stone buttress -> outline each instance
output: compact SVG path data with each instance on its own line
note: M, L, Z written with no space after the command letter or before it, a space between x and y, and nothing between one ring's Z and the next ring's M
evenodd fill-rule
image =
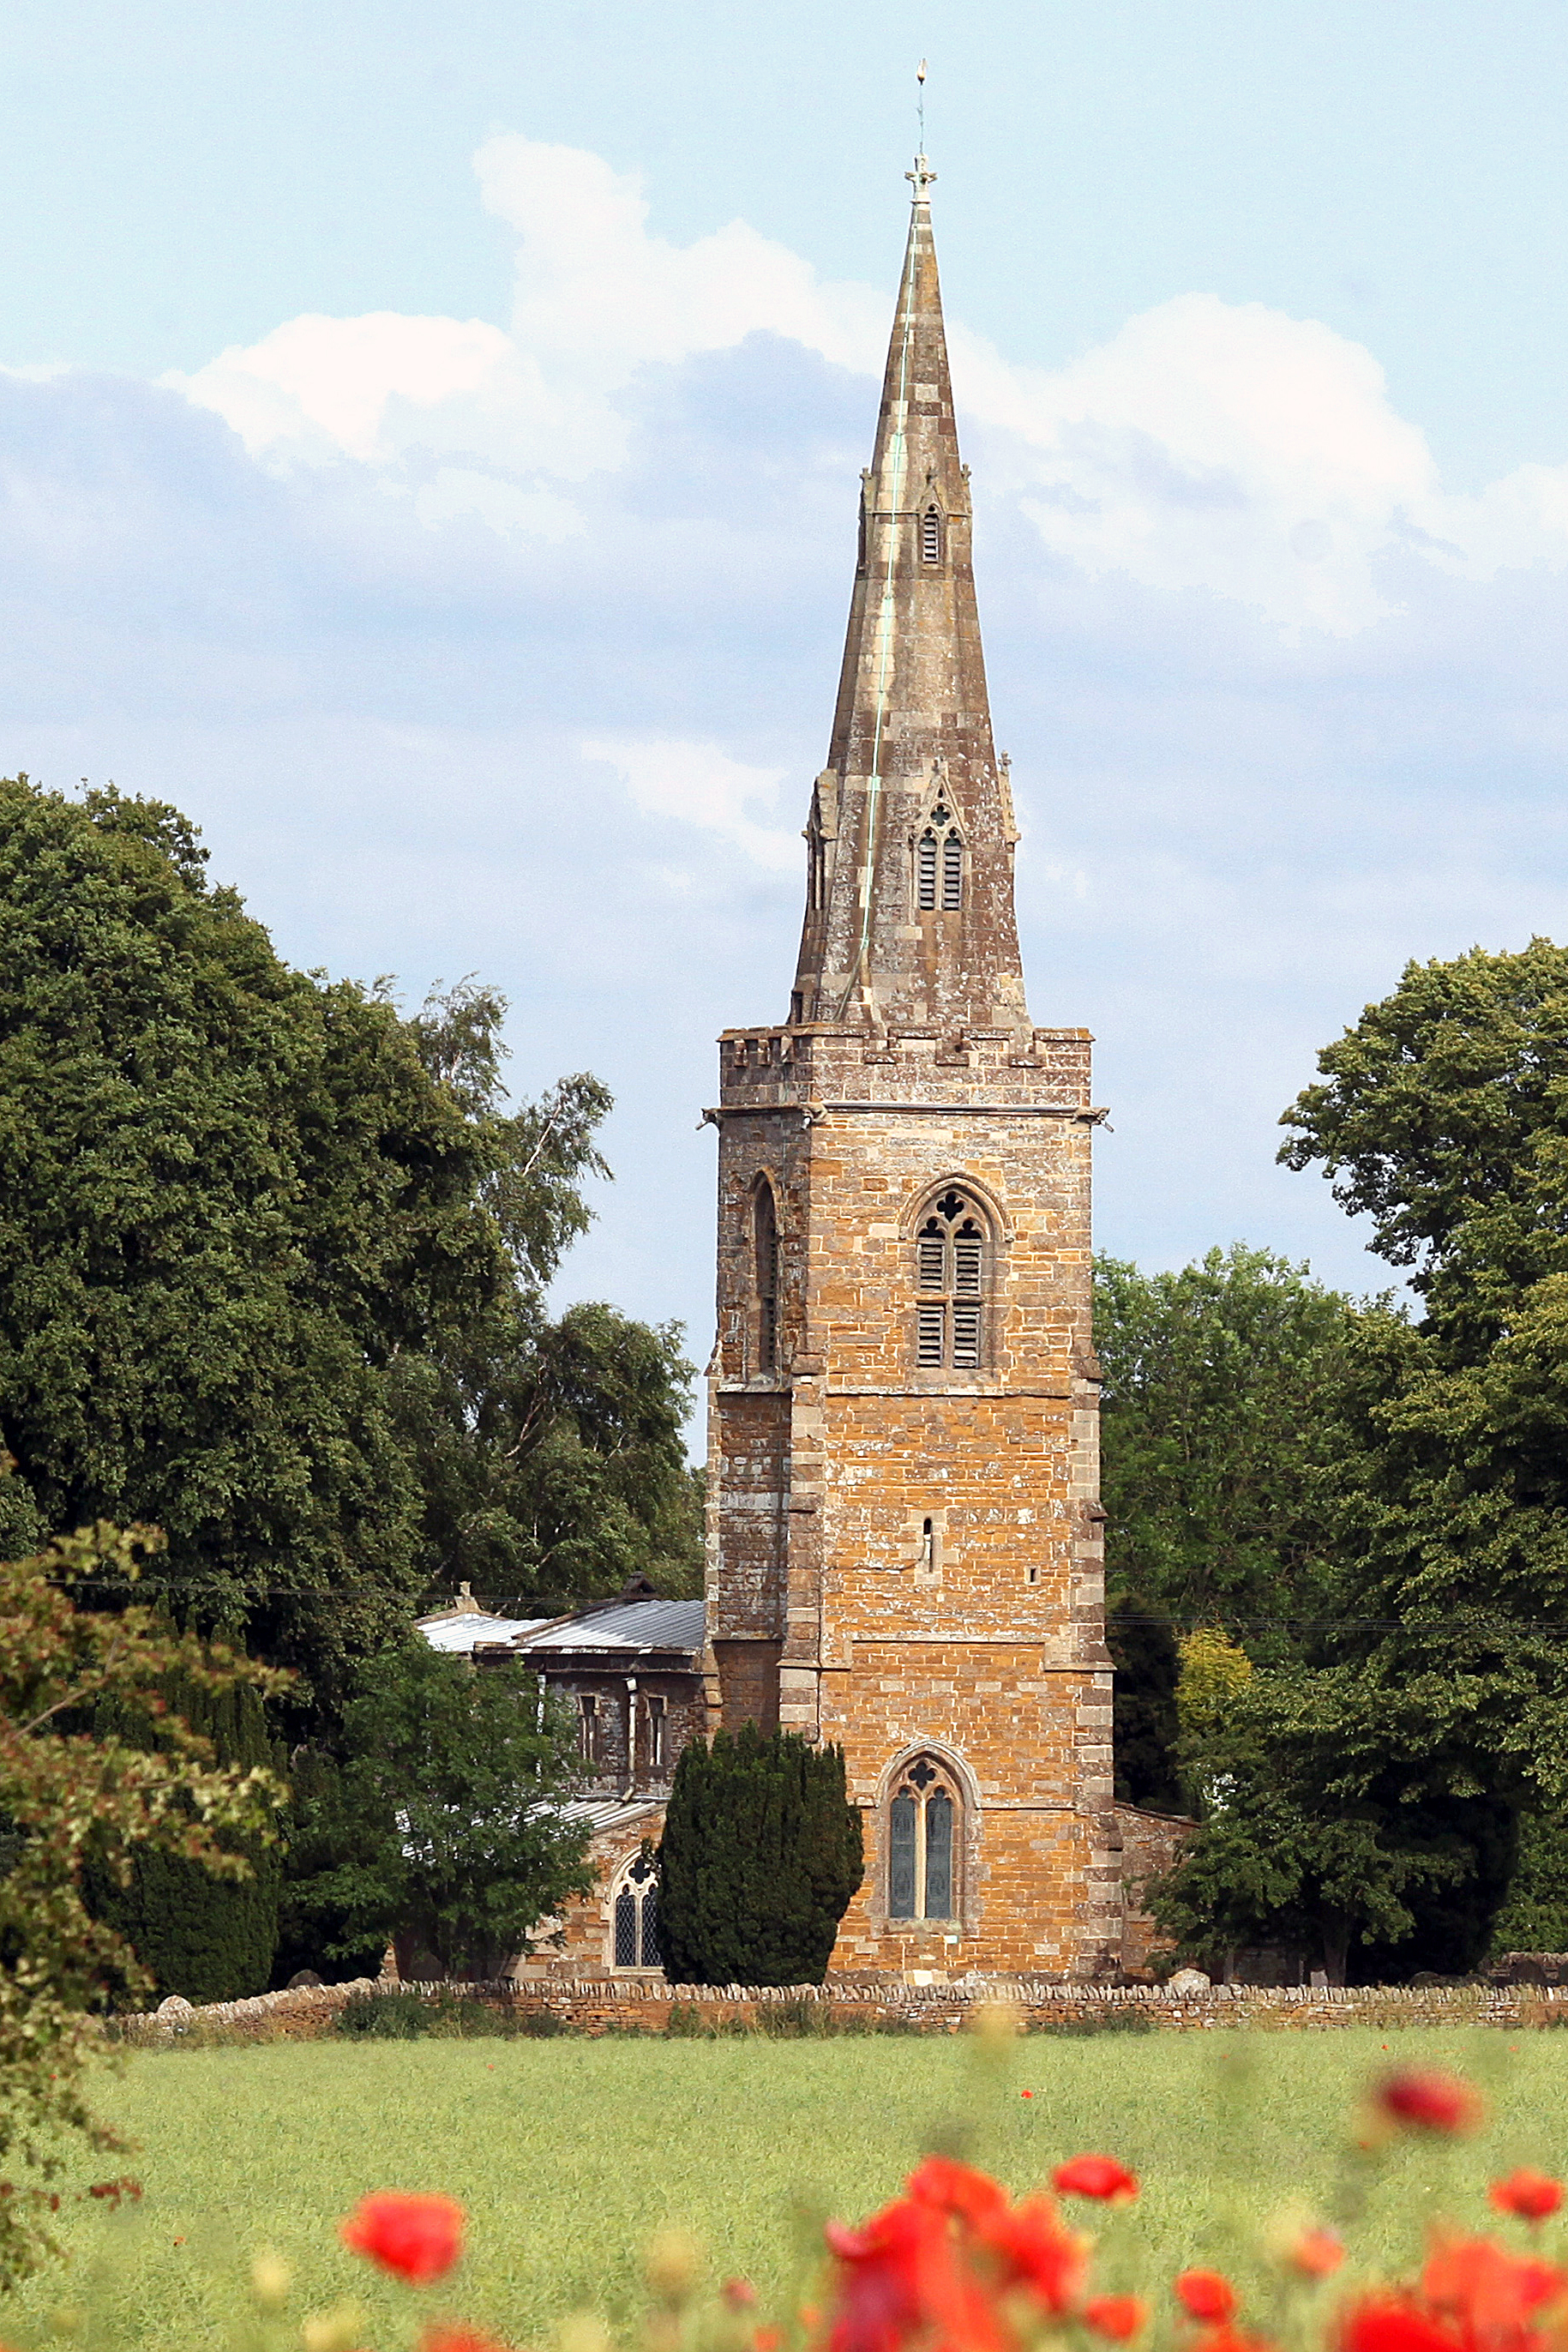
M711 1720L732 1726L747 1717L841 1745L866 1826L866 1877L839 1934L834 1969L1094 1971L1114 1964L1119 1895L1098 1487L1098 1373L1091 1339L1091 1041L1085 1030L1035 1027L1027 1008L1013 904L1014 824L1006 767L994 750L971 561L969 487L956 433L924 157L920 159L872 465L862 479L858 561L829 762L814 784L807 829L807 906L789 1021L721 1039L717 1338L711 1383L707 1673Z

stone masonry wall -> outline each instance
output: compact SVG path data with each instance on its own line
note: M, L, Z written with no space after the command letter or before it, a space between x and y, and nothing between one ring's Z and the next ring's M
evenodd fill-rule
M844 1745L852 1790L872 1831L867 1879L841 1929L835 1966L879 1970L898 1962L944 1973L1013 1968L1086 1974L1116 1967L1121 1948L1118 1843L1111 1811L1111 1664L1103 1648L1101 1520L1097 1501L1097 1380L1090 1332L1089 1039L1082 1031L902 1035L807 1027L726 1037L719 1180L719 1337L713 1381L715 1524L709 1589L711 1664L723 1720L760 1714L759 1692L775 1677L779 1724ZM936 1753L967 1790L957 1916L936 1934L888 1919L883 1837L889 1777L924 1746ZM988 1221L984 1369L928 1370L915 1362L915 1227L946 1183L959 1185ZM754 1206L762 1181L774 1192L780 1244L777 1362L762 1362Z
M1033 2031L1092 2031L1137 2024L1185 2032L1249 2028L1291 2032L1371 2026L1381 2032L1484 2023L1513 2031L1568 2026L1568 1988L1493 1984L1459 1988L1264 1989L1236 1986L1180 1997L1163 1988L1106 1988L1004 1979L932 1988L852 1978L802 1988L674 1988L640 1980L563 1979L535 1985L405 1985L385 1979L273 1993L193 2010L183 2001L117 2021L124 2039L152 2044L193 2029L214 2028L305 2039L334 2031L338 2012L354 1995L415 1992L476 1995L522 2013L548 2014L578 2032L664 2032L674 2006L690 2004L704 2028L751 2027L769 2006L789 2002L806 2022L818 2008L838 2027L949 2032L963 2029L978 2007L1002 2000L1017 2011L1020 2025Z

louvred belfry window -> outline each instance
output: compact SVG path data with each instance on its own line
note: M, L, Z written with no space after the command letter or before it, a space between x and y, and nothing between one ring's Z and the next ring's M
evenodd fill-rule
M921 518L921 552L923 562L936 564L941 561L942 544L941 517L934 505L926 509Z
M963 906L965 846L962 836L946 806L938 804L915 842L915 894L917 911L956 910Z
M986 1249L986 1229L974 1204L961 1192L951 1189L936 1202L916 1234L916 1363L922 1369L977 1370L983 1360Z
M930 1758L921 1757L901 1776L890 1804L887 1827L887 1911L890 1920L946 1922L959 1916L958 1868L960 1809L957 1793L946 1772Z

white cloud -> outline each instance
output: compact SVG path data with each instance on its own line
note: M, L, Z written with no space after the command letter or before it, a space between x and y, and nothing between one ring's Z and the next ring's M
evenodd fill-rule
M1474 499L1446 497L1423 434L1393 410L1376 359L1322 323L1194 292L1160 304L1057 372L1020 369L957 325L952 329L955 380L967 430L981 446L986 496L1016 502L1055 557L1088 576L1119 576L1160 592L1200 592L1254 611L1282 634L1354 635L1398 608L1386 562L1394 554L1472 576L1568 561L1568 468L1525 467ZM583 530L580 485L625 467L632 446L638 372L736 347L761 330L868 376L879 364L890 308L888 291L821 279L802 257L737 220L684 247L651 234L643 184L590 152L508 135L490 139L474 159L484 201L517 236L514 311L508 330L486 322L379 313L345 320L308 314L171 383L227 419L252 454L281 472L349 463L409 505L425 528L477 520L505 540L559 541Z
M513 332L523 349L563 362L605 391L623 383L644 362L679 361L697 352L730 348L758 329L788 337L837 363L862 370L878 366L886 333L887 297L862 285L821 281L804 258L737 220L683 248L650 235L640 178L619 175L591 152L505 135L487 141L475 158L485 205L518 233Z
M610 765L619 772L635 805L647 816L670 817L730 842L759 865L777 870L798 871L803 863L799 835L769 826L750 812L756 803L771 814L789 771L749 767L732 759L716 745L701 741L610 740L588 740L580 746L584 759Z

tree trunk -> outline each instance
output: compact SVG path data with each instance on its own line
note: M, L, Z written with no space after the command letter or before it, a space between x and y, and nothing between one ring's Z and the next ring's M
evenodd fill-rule
M1350 1930L1348 1922L1342 1918L1323 1923L1322 1933L1324 1969L1330 1986L1343 1987L1345 1980Z

